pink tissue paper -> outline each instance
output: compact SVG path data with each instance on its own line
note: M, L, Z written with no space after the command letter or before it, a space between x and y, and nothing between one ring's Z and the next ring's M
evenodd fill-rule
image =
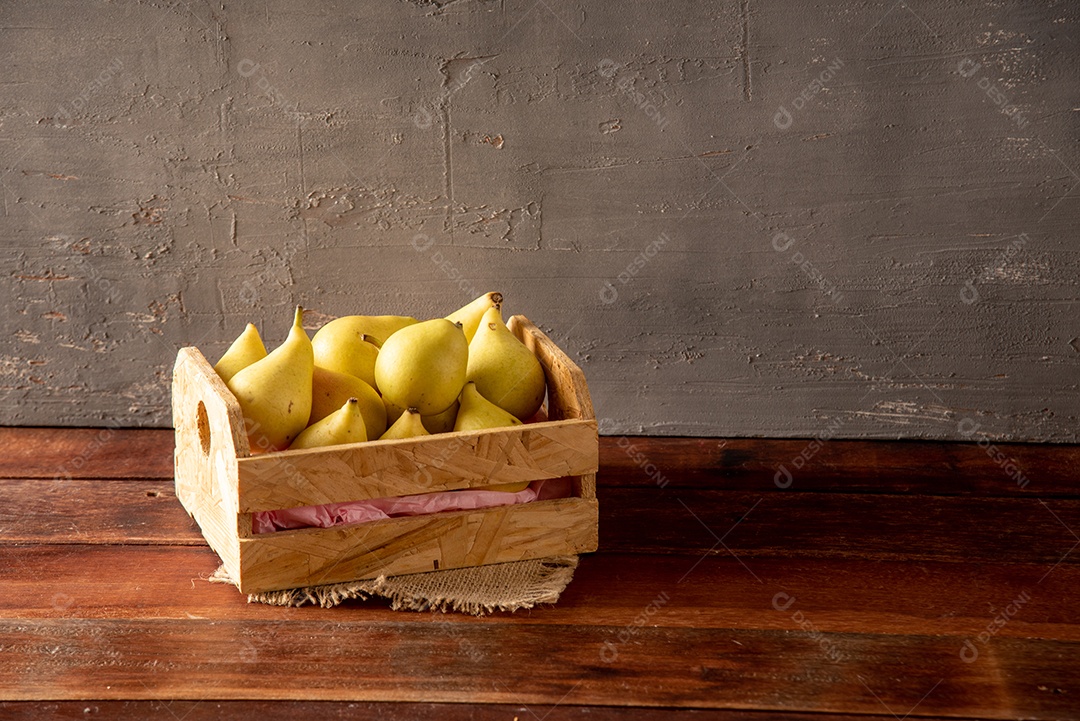
M253 514L253 533L260 534L292 529L314 527L321 528L362 523L396 517L426 515L444 512L482 509L549 499L569 497L572 491L570 478L533 481L529 487L514 493L471 489L437 492L399 497L371 499L259 512Z

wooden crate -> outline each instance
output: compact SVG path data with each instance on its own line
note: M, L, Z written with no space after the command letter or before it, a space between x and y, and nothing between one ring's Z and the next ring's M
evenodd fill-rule
M547 375L548 395L545 408L549 421L484 431L454 432L415 439L374 441L325 448L252 455L238 401L196 347L180 349L172 378L176 494L243 592L250 593L371 578L594 551L597 546L598 510L594 480L598 465L597 425L585 379L580 369L542 332L522 315L508 321L509 329L537 355ZM481 510L398 518L340 527L299 529L265 534L252 534L253 512L561 477L573 478L573 497Z

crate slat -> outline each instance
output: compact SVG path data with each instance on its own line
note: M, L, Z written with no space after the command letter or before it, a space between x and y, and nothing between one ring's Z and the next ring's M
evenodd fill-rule
M395 519L352 526L284 531L242 539L241 592L248 593L429 571L596 551L598 505L595 499L568 498L472 511L464 511Z
M356 444L251 457L239 460L239 512L255 512L311 505L407 495L497 484L566 477L595 472L598 466L597 430L595 421L563 421L531 424L504 429L440 434L430 437Z

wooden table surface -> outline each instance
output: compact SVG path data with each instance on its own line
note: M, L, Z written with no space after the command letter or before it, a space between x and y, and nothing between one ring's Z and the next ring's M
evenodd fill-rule
M483 617L392 611L382 602L355 603L334 609L269 607L248 603L235 589L205 581L219 563L172 493L172 431L99 429L0 429L0 718L241 718L640 719L695 719L1080 718L1080 497L1076 480L1080 449L1068 447L833 441L816 451L804 441L610 438L601 439L600 552L584 558L558 605Z

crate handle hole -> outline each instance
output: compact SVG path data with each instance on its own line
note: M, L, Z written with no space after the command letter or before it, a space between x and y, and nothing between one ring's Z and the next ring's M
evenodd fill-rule
M204 455L209 455L211 442L209 421L206 408L204 403L201 400L198 404L196 416L198 433L201 448Z

